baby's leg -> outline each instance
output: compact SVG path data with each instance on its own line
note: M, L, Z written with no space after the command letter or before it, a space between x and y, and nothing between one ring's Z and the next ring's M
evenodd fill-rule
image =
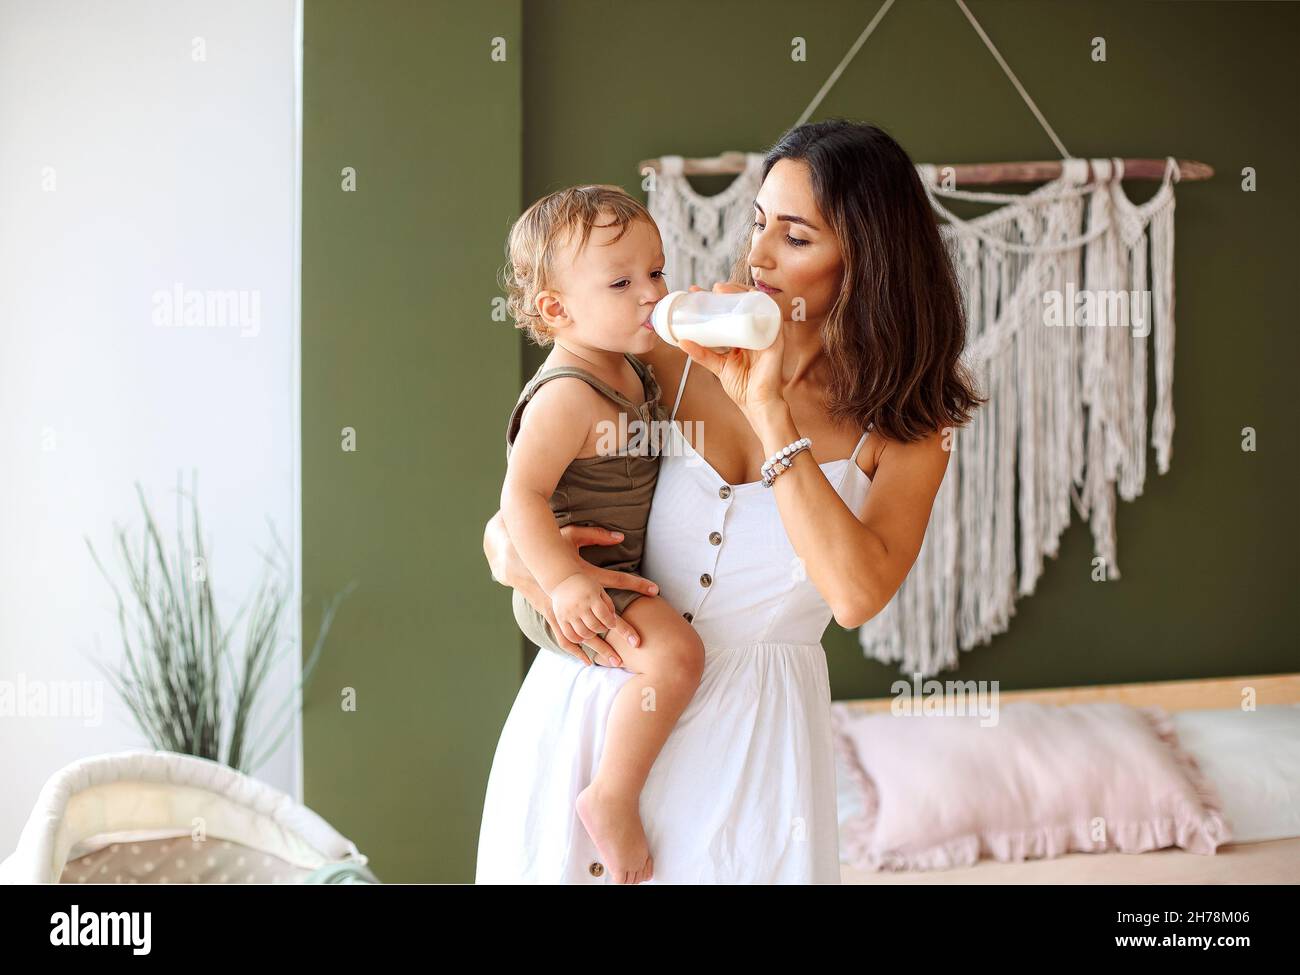
M658 596L644 595L630 603L622 616L641 634L641 645L632 647L614 630L603 636L634 675L621 686L611 708L601 760L593 782L578 795L577 812L616 883L638 883L651 877L653 867L639 814L639 796L651 768L676 721L697 689L703 672L704 649L697 633L671 605Z

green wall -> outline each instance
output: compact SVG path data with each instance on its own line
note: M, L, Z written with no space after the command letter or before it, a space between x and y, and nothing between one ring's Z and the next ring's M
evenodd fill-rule
M492 582L481 556L481 527L498 505L505 419L523 381L545 354L489 315L508 222L540 194L578 182L615 182L640 195L637 159L766 148L795 120L878 7L875 3L523 2L346 5L310 0L306 8L303 239L303 553L306 633L313 635L320 601L355 577L361 586L341 610L304 714L307 801L366 851L385 881L470 881L490 755L528 659L511 616L508 591ZM1144 496L1117 509L1121 581L1090 582L1091 535L1077 516L1032 596L1019 601L1009 631L963 657L957 676L1019 688L1294 671L1299 656L1289 612L1297 576L1295 401L1284 373L1298 360L1294 317L1277 282L1291 280L1295 260L1287 222L1298 207L1290 167L1297 140L1289 69L1298 11L1291 5L971 2L972 9L1073 154L1196 158L1216 166L1216 180L1178 187L1174 454L1169 474L1158 476L1151 453ZM882 124L921 162L1053 159L1055 150L955 4L910 0L892 8L813 117L850 116ZM896 670L862 658L854 634L832 623L826 637L834 698L884 695ZM358 193L339 192L342 166L359 168ZM1248 165L1259 173L1259 192L1242 193L1239 172ZM492 35L508 38L507 62L487 59ZM340 688L357 688L358 711L339 711ZM357 428L358 452L340 451L340 429ZM792 37L807 38L808 62L789 60ZM1258 451L1240 450L1242 426L1258 430ZM1089 59L1094 36L1107 39L1107 63ZM1127 184L1131 199L1146 200L1156 184ZM698 180L701 192L721 190L726 177Z
M520 674L519 632L482 555L482 526L496 507L504 465L505 411L518 393L521 348L514 329L489 318L505 233L520 206L520 16L518 3L471 4L451 2L351 4L311 0L305 7L302 306L304 643L314 638L321 602L355 578L359 587L342 605L306 698L304 718L305 802L357 843L383 881L471 881L487 767ZM357 192L342 192L340 170L357 168ZM493 36L506 38L506 61L489 59ZM344 427L356 429L356 452L341 450ZM356 689L356 711L341 710L343 688Z

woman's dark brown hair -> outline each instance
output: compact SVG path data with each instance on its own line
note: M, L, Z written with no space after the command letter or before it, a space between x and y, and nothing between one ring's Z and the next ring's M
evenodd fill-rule
M870 424L888 438L908 443L971 420L971 411L988 400L977 393L972 378L959 360L966 338L966 318L959 280L939 231L938 223L911 158L889 134L871 123L834 119L801 125L788 131L765 156L763 178L780 159L800 160L808 164L816 203L839 241L843 260L843 280L821 330L830 373L827 409L835 421L853 421L863 430ZM752 286L747 241L733 269L732 280Z

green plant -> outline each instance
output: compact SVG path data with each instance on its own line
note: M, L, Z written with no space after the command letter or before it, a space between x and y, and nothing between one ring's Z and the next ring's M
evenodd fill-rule
M139 483L135 485L145 520L139 555L133 556L125 530L114 525L116 540L135 607L136 648L129 630L126 602L86 536L91 555L115 594L127 665L101 666L154 748L205 757L251 774L270 757L293 725L291 713L273 742L255 754L250 744L252 720L261 700L263 683L278 652L280 620L290 591L291 562L268 518L278 553L262 553L266 572L255 593L242 657L236 659L229 648L238 622L248 606L247 600L226 629L220 625L200 529L196 492L190 492L193 523L193 550L186 549L180 499L187 495L177 481L177 547L169 558ZM355 580L326 603L316 640L295 691L305 688L317 663L339 602L356 586ZM295 703L293 693L282 702L275 721Z

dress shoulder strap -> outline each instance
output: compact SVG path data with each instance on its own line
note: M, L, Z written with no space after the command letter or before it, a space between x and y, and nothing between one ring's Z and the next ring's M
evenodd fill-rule
M874 424L869 424L867 429L862 435L854 449L850 457L850 462L855 463L859 452L865 444L869 436L871 430Z
M674 404L670 415L670 419L674 419L683 393L688 373L692 362L692 358L687 356L685 364Z

